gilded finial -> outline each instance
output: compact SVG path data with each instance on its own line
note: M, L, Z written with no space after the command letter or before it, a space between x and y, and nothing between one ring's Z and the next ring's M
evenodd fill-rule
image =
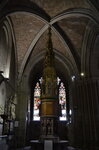
M53 46L51 36L52 35L51 32L51 27L49 27L48 30L48 39L46 47L46 52L45 57L44 66L48 67L49 66L53 66L54 62L54 57Z

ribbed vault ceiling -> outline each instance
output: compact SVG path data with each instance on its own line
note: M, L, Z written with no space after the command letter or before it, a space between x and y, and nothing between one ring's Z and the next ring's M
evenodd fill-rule
M18 64L19 76L21 77L22 74L29 60L30 57L33 61L33 58L44 50L46 46L47 36L47 28L48 28L50 24L52 29L52 34L53 48L61 54L67 59L71 62L72 65L80 71L81 65L82 43L83 45L84 36L86 32L86 28L88 28L88 23L91 22L97 23L98 21L99 20L95 20L97 16L93 15L97 13L92 4L89 0L60 0L52 0L54 1L46 0L18 0L15 5L14 3L11 3L13 7L14 8L10 11L13 11L16 6L16 4L21 2L20 10L16 12L12 12L9 15L12 21L15 33L16 42L18 58ZM31 11L33 7L35 13L27 13L29 12L29 7L30 7ZM24 8L24 12L21 12L21 7L24 3L22 10L23 11ZM28 8L25 13L25 9L28 5ZM9 0L9 3L13 1L12 0ZM28 4L27 6L25 5ZM15 10L17 9L16 7Z
M58 0L52 0L54 1L46 0L47 1L43 0L29 0L37 4L39 7L43 8L43 9L49 16L53 17L61 13L62 13L68 9L75 8L87 8L91 6L85 1L87 0L76 0L78 1L72 0L60 0L62 1Z

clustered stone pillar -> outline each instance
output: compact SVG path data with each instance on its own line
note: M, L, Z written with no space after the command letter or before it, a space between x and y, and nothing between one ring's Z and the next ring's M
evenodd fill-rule
M17 125L15 125L15 143L13 143L17 146L15 147L23 147L25 146L26 138L26 120L27 110L27 106L28 94L26 90L25 82L25 78L23 78L23 80L20 84L18 88L17 94L17 98L16 113L16 119Z
M75 146L92 149L96 150L99 145L98 142L99 144L99 80L95 79L84 79L82 80L76 81L74 84L73 82L72 93L73 108L72 129L74 136L73 143Z

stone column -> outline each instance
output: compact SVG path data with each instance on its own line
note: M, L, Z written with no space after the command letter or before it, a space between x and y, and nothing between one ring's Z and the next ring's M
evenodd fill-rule
M26 135L26 123L27 109L27 105L28 95L25 89L26 89L23 83L25 82L21 83L19 87L18 86L18 91L17 98L18 100L16 108L16 121L18 122L18 126L16 127L15 128L15 133L16 143L16 147L23 147L25 145Z
M74 136L74 138L73 142L74 146L86 148L92 149L97 147L99 142L99 80L97 79L82 79L84 80L75 81L77 82L73 83L72 90L72 95L73 109L72 128Z

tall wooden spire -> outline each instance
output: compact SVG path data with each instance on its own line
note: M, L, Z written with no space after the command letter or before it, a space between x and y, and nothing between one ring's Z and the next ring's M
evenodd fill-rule
M53 46L51 36L52 36L51 33L51 28L49 28L48 35L48 39L46 47L46 52L44 64L45 65L44 68L49 65L49 66L53 66L54 64L53 65L54 61L54 57Z
M41 89L41 107L40 111L41 121L41 138L42 140L47 139L52 139L54 142L57 138L56 136L56 132L57 126L56 128L58 116L58 104L57 87L57 78L55 68L55 58L54 54L52 41L51 36L51 30L49 27L48 35L48 39L47 43L45 56L44 61L43 75L43 79Z

